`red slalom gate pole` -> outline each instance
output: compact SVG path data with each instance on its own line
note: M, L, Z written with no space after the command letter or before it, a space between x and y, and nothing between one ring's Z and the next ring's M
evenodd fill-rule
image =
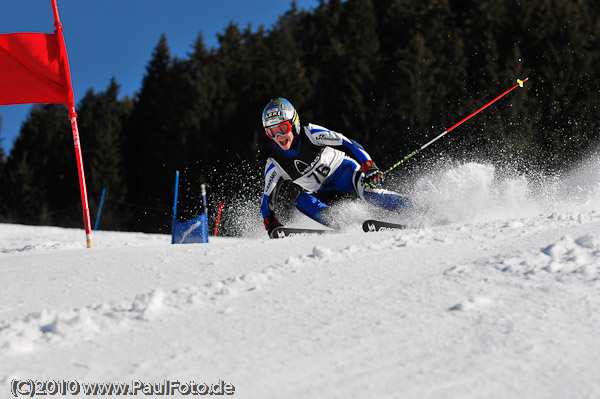
M392 166L383 173L387 173L391 171L419 152L427 147L451 131L474 116L488 107L513 90L518 87L523 87L523 85L529 78L522 79L524 80L517 79L517 84L512 87L493 99L485 105L463 119L454 125L447 129L439 135L427 143L422 146L417 150L414 151Z
M83 213L84 226L86 237L86 244L87 248L93 248L91 223L87 193L85 177L82 156L76 113L73 107L70 111L70 118L72 129L78 172Z
M219 228L220 220L222 211L223 201L219 202L218 211L216 219L215 227L213 236L217 236Z
M68 100L66 105L69 111L69 119L71 123L79 180L82 205L84 226L86 237L87 248L92 248L92 231L87 192L82 156L81 146L76 114L74 96L72 87L70 70L62 26L59 16L56 0L52 0L52 6L55 23L55 33L59 43L59 47L61 52L60 56L63 57L61 72L67 85L68 96Z

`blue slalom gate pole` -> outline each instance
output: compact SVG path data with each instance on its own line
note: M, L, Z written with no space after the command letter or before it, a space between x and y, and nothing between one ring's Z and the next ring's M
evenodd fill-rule
M177 207L178 195L179 175L179 171L176 171L176 179L175 183L174 200L173 210L172 225L172 232L175 227L176 217ZM175 244L175 236L176 235L172 234L172 244Z
M101 198L99 206L98 212L95 223L94 230L95 231L97 231L98 226L100 218L102 208L105 196L106 190L104 187L101 196Z

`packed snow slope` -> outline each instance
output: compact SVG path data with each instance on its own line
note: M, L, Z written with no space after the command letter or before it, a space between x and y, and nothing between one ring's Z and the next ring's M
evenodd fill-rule
M404 231L364 234L357 222L372 210L347 205L356 217L342 233L270 241L261 227L257 204L251 204L254 219L244 237L212 237L209 244L171 245L169 236L101 231L94 233L94 249L86 249L83 230L0 224L0 398L10 398L14 381L23 380L166 384L166 380L209 385L223 381L235 388L234 398L600 398L600 162L595 157L575 171L552 179L502 172L489 165L477 163L453 164L421 174L408 190L419 209L396 218L415 226ZM299 216L287 224L307 223Z

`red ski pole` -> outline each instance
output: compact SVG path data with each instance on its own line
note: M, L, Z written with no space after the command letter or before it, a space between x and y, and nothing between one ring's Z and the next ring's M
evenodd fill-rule
M489 102L485 105L463 119L454 125L447 129L439 135L430 141L408 155L385 171L382 173L386 173L391 171L419 152L427 147L451 131L474 116L488 107L513 90L518 87L523 87L523 85L529 78L522 79L524 80L517 79L517 84L512 87L501 94Z

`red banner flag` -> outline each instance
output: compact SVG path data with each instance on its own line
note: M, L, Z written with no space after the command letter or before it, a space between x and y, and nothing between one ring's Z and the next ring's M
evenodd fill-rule
M22 33L0 34L0 105L35 103L52 103L65 104L69 111L79 178L84 224L86 235L87 247L92 248L92 236L86 185L81 150L68 58L56 0L51 0L55 23L55 30L54 34L28 33Z
M66 50L60 43L58 36L61 31L53 34L26 33L0 34L0 105L36 103L55 103L64 104L68 106L74 103L73 92L64 66L68 64Z

